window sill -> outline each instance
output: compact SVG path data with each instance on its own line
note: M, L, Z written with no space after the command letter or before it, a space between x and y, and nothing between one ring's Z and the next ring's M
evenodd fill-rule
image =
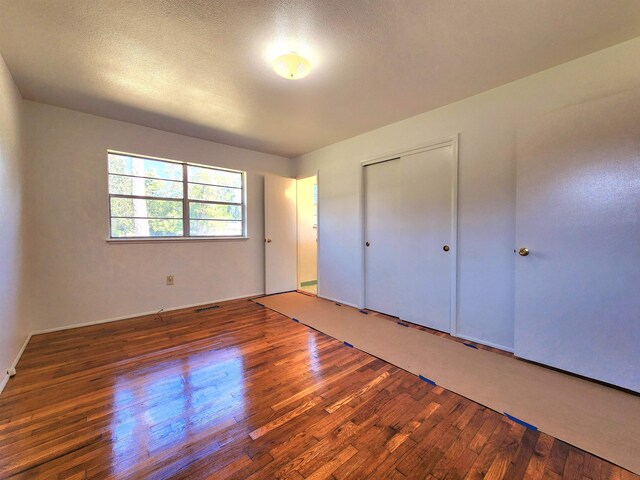
M249 240L249 237L180 237L164 238L160 237L158 238L110 238L106 239L106 242L115 244L122 243L154 243L177 242L198 242L221 241L238 241Z

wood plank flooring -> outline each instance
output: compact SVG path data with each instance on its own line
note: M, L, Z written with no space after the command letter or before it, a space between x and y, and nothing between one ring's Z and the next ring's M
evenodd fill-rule
M402 370L249 301L241 300L222 303L217 309L197 313L190 309L36 336L31 341L18 366L18 375L11 380L0 397L0 478L57 479L111 478L124 479L365 479L519 479L639 479L636 475L537 431L528 430L501 415L456 394L428 384Z

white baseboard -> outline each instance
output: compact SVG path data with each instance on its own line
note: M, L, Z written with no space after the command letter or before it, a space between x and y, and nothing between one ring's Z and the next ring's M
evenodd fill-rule
M24 342L15 359L12 365L11 364L11 368L16 368L18 363L26 348L32 336L32 334L28 334L28 335Z
M467 340L480 344L512 353L514 352L514 348L508 347L473 337L455 333L450 334L455 337L461 338ZM322 296L318 293L318 298L322 298L328 300L339 303L359 309L363 308L358 305L343 301L342 300L329 297Z
M2 380L0 380L0 395L4 389L4 388L8 382L9 378L10 378L8 374L5 371L2 377Z
M153 311L141 312L119 317L98 320L77 324L68 325L39 330L30 333L27 337L10 368L16 368L18 363L32 336L42 334L82 327L112 322L134 318L157 313L158 309ZM256 293L246 294L238 296L214 300L206 302L201 302L193 304L171 307L161 310L167 312L217 303L262 295L265 292L258 292ZM10 377L5 369L2 373L0 381L0 395L8 382Z
M124 316L97 320L83 323L68 325L35 331L30 335L36 335L71 329L124 320L158 313L160 309L156 310L144 312L140 312ZM227 298L219 299L193 304L163 308L161 312L169 312L182 309L195 307L228 301L257 296L264 295L264 292L256 292Z
M63 330L69 330L73 328L87 327L93 325L98 325L102 323L116 322L120 320L128 320L133 318L156 314L160 309L147 312L134 313L120 317L107 318L100 320L94 320L90 322L78 323L71 325L66 325L59 327L47 328L43 330L37 330L30 335L40 335L44 333L59 332ZM206 302L200 302L187 305L180 305L173 307L162 308L162 312L169 312L186 308L198 307L201 305L209 305L213 303L227 302L230 300L237 300L241 298L245 298L254 297L260 295L264 295L264 292L260 292L256 293L248 293L244 295L239 295L236 297L220 298Z
M515 352L513 348L508 347L472 337L460 334L457 334L456 337L471 341L477 343L494 348L495 348L512 353Z
M459 334L452 334L452 336L460 338L471 341L476 343L506 351L512 353L514 352L513 348L508 347L490 342L473 337L468 336ZM359 309L363 308L358 305L343 301L339 299L318 295L317 297L336 302Z
M323 298L321 299L329 300L335 302L352 307L360 309L360 308L358 305L343 301L343 300L333 298L324 296L318 295L318 298Z
M33 334L28 334L25 340L14 361L9 368L14 369L16 368L18 363L28 344ZM2 380L0 380L0 395L10 379L10 376L5 369L3 373Z

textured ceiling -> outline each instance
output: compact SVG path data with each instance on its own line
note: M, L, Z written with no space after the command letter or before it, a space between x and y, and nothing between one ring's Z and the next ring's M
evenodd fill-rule
M294 156L460 99L640 35L640 0L231 0L225 1L197 0L0 0L0 50L24 98L265 152ZM273 71L269 59L292 48L310 56L314 69L305 80L291 81L280 78Z

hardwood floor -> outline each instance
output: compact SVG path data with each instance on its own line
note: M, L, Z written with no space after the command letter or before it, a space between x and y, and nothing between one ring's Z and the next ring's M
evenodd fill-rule
M218 308L197 313L190 309L33 337L18 367L18 375L11 380L0 397L0 477L80 479L86 478L151 479L161 478L308 479L389 479L525 478L628 479L640 477L537 431L529 430L465 398L426 383L404 371L245 299L221 304Z

